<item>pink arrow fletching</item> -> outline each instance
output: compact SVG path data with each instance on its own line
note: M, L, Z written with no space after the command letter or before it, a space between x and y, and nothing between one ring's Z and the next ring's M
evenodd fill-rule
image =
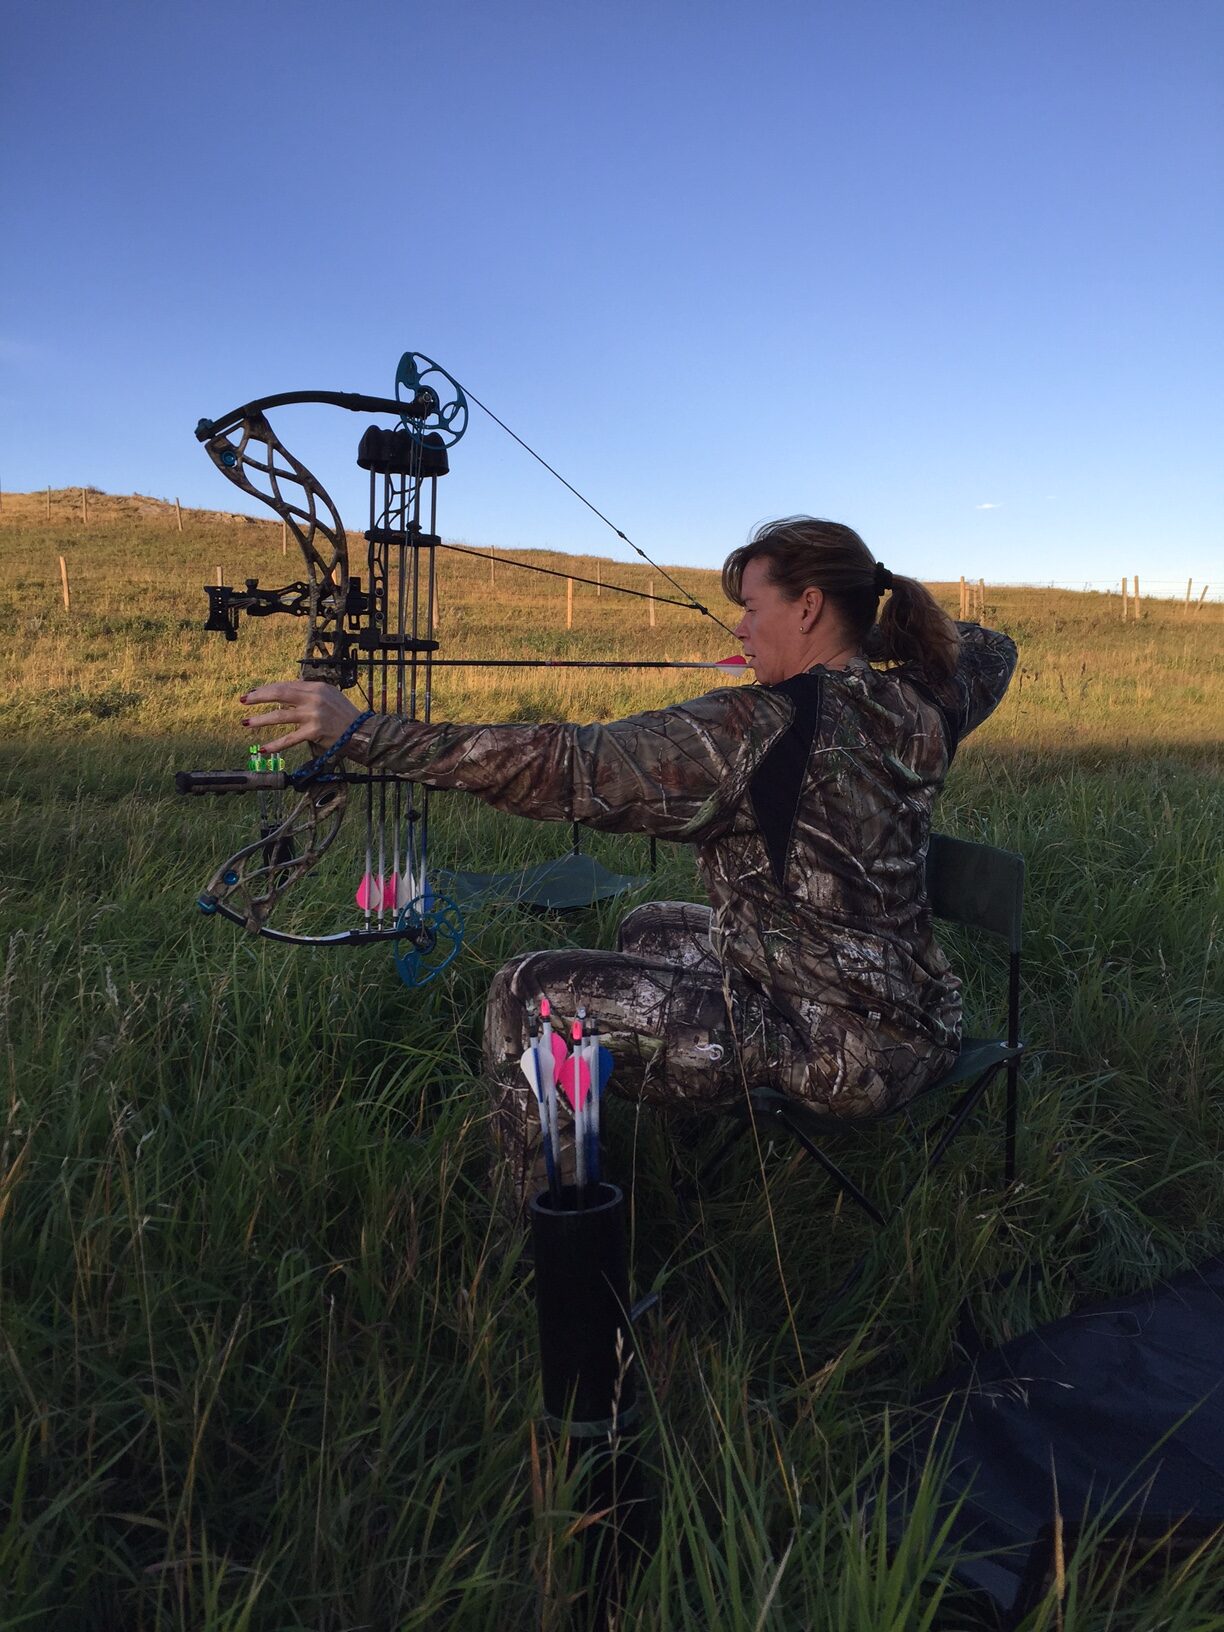
M581 1111L590 1092L590 1072L586 1062L575 1054L567 1057L559 1075L560 1084L575 1114Z
M382 880L375 875L367 873L363 878L356 892L356 903L364 911L375 911L382 905L383 899Z

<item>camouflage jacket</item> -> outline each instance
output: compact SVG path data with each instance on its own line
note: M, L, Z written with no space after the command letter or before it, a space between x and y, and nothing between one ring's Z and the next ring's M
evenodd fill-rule
M432 787L466 790L499 809L529 817L653 835L692 844L714 911L713 942L717 955L793 1020L811 1026L822 1007L848 1011L894 1035L954 1048L959 1028L959 986L934 941L922 883L932 806L960 739L990 714L1006 690L1017 656L1010 638L964 624L957 673L942 680L913 665L878 671L863 657L839 671L818 667L776 685L746 684L606 724L427 724L378 715L351 738L345 757Z

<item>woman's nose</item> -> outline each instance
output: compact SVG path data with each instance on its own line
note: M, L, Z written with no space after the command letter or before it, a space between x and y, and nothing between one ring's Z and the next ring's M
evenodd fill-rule
M732 632L734 638L741 640L746 639L747 629L747 622L746 618L742 618Z

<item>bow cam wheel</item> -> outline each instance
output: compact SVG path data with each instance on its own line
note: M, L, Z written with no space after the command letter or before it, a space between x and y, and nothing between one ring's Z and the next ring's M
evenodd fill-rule
M396 966L403 983L412 989L423 986L440 974L456 957L462 945L464 927L461 912L452 900L431 894L419 897L400 911L395 927L404 933L395 943Z

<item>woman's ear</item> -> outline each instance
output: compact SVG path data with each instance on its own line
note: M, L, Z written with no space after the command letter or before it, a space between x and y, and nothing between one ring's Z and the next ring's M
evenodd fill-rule
M803 592L801 599L802 612L801 621L805 630L810 631L819 620L826 604L824 592L817 587L809 586Z

